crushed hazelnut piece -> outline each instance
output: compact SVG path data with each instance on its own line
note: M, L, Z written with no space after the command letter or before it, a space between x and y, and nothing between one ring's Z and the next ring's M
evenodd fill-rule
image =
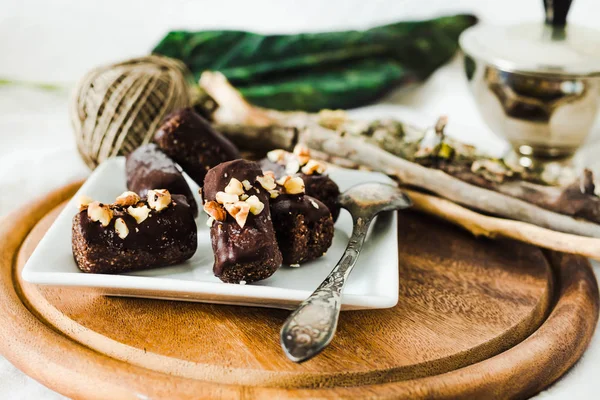
M125 222L122 218L117 218L115 221L115 230L117 234L121 239L125 239L128 235L129 234L129 230Z
M305 187L304 182L301 177L293 177L286 181L284 185L285 192L289 194L299 194L304 193Z
M269 190L270 198L273 199L274 199L278 197L279 195L279 191L275 190L271 190L270 192Z
M221 204L225 204L234 203L238 201L239 201L239 196L234 194L230 194L223 192L217 192L215 196L217 202Z
M272 162L276 163L282 161L284 161L286 157L289 153L284 150L280 149L276 149L271 151L267 153L267 158Z
M253 195L252 195L245 201L250 207L250 211L253 215L257 215L261 213L263 211L264 207L264 203L261 202L257 196Z
M218 203L215 201L210 201L205 204L204 205L204 210L209 216L215 220L220 221L224 221L226 218L226 213L222 206Z
M281 186L285 185L286 182L290 179L291 179L291 176L287 175L286 175L284 176L283 176L276 181L277 184Z
M286 165L285 169L286 173L291 175L296 173L298 172L300 168L300 164L298 160L296 159L291 159Z
M88 216L92 221L96 222L100 222L102 226L106 227L110 222L113 216L113 212L108 206L95 201L88 205L87 212Z
M245 181L242 181L242 184L244 188L246 191L251 189L252 188L252 184L247 180L243 180Z
M121 206L131 206L137 204L140 200L140 199L139 195L134 192L130 191L126 191L119 195L116 199L116 200L114 204Z
M78 198L78 207L80 211L87 209L88 205L94 201L92 198L86 195L80 195Z
M150 208L155 210L160 211L168 207L171 203L171 196L168 190L164 189L156 189L148 191L148 204Z
M130 206L127 209L127 213L133 217L139 225L142 222L147 219L150 213L150 208L144 204L136 207Z
M249 196L248 195L244 193L245 194L240 195L240 200L244 201L248 199Z
M309 160L307 164L303 167L302 168L302 172L307 175L311 175L315 173L322 174L324 173L326 168L324 164L318 161L314 160Z
M297 144L294 149L293 152L296 156L300 164L300 165L304 165L310 161L310 149L306 146L302 144Z
M225 193L230 194L238 195L238 196L244 193L244 189L242 184L238 179L234 178L232 178L229 183L224 189Z
M257 180L262 187L267 190L272 190L276 188L276 185L274 179L269 175L263 175L265 176L261 176L257 177Z
M215 221L215 219L213 217L209 217L206 222L206 224L208 227L212 227L212 226Z
M275 173L273 171L267 170L269 171L264 171L264 176L269 176L275 180Z
M241 228L244 227L247 220L248 215L250 211L250 205L245 202L239 201L232 204L226 204L225 207L227 211L236 221Z

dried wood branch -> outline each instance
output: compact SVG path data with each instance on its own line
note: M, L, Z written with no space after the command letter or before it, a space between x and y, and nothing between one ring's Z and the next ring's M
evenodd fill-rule
M348 120L343 111L331 111L321 114L309 114L302 112L282 112L257 108L247 103L219 73L204 73L200 82L201 86L220 106L212 116L220 129L242 147L250 141L255 150L266 151L276 147L290 149L298 142L303 142L310 148L326 154L334 161L357 164L394 176L403 184L420 188L476 210L534 224L545 228L583 236L600 237L600 224L572 217L584 217L600 223L600 199L593 194L593 185L584 185L584 180L573 185L569 191L535 184L525 172L512 170L496 160L479 156L473 147L454 141L446 141L443 134L444 120L439 121L431 137L424 136L422 131L393 121L379 121L372 123ZM480 174L473 171L474 166L483 170ZM578 187L585 187L584 191L578 192Z
M406 190L413 202L413 206L416 210L439 217L464 228L476 236L483 236L493 238L500 236L521 241L552 250L580 255L600 260L600 239L583 237L554 231L543 228L523 222L487 216L477 213L447 200L412 190Z

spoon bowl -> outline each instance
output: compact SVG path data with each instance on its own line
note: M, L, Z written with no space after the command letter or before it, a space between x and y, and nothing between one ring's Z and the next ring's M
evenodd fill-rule
M349 211L353 218L360 216L364 218L368 217L372 218L379 213L385 211L391 211L406 208L412 205L410 198L395 186L378 183L364 183L352 187L340 195L338 199L339 204L344 208Z
M352 187L340 195L338 200L341 206L349 211L353 219L353 231L346 249L344 253L332 271L311 296L301 303L299 307L288 318L280 331L280 342L287 357L294 362L303 362L320 353L332 340L336 330L341 307L343 287L358 258L370 224L374 217L381 212L397 210L409 207L413 204L409 197L396 186L377 183L366 183Z

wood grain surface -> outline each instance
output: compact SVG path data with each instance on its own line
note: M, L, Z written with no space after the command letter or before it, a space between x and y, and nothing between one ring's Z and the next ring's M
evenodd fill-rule
M455 227L420 214L401 213L399 226L400 276L400 300L397 306L388 310L342 312L338 334L325 353L300 366L287 361L278 344L278 330L289 312L280 310L141 299L112 298L77 289L36 286L21 281L20 269L56 216L62 204L78 187L72 184L8 216L0 227L0 351L21 369L57 391L73 397L96 398L196 398L201 397L224 398L344 398L367 397L454 398L458 396L477 398L525 397L544 388L566 371L584 353L598 318L598 288L588 263L584 258L551 253L518 242L477 239Z

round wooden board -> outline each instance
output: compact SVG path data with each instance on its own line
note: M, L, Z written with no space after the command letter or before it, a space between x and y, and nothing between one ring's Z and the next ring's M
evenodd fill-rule
M543 253L540 249L512 241L477 239L454 227L424 215L401 212L399 228L400 273L399 304L392 309L342 312L338 333L330 347L314 359L300 365L289 362L279 347L278 332L288 312L280 310L141 299L109 298L78 289L37 286L21 281L21 268L62 207L62 203L73 195L80 184L71 184L6 217L0 227L0 350L12 363L47 386L68 396L83 398L363 398L457 398L527 397L546 387L563 374L580 357L591 339L598 317L598 287L588 262L580 257L554 253Z

